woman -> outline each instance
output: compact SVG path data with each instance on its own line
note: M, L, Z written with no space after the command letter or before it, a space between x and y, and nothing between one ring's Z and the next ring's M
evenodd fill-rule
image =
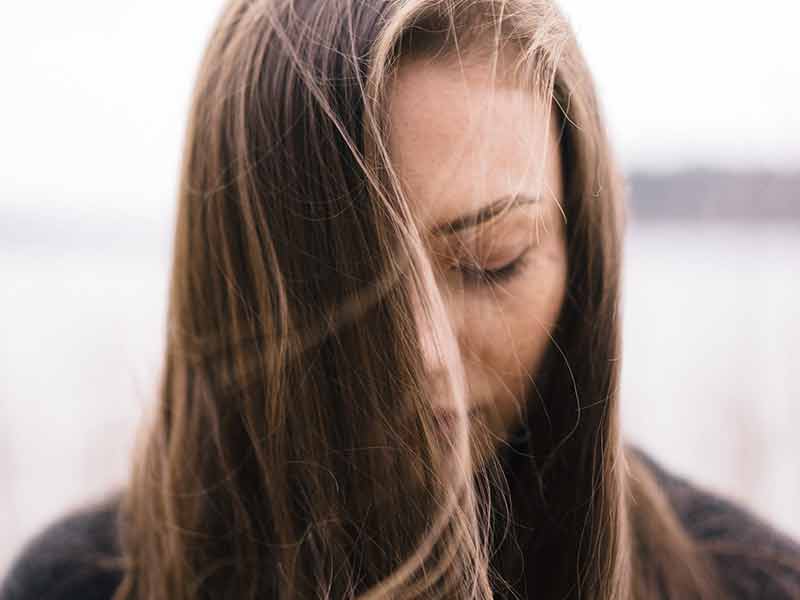
M197 82L185 147L171 283L168 335L160 401L147 428L130 483L120 494L54 525L29 545L6 580L3 600L38 598L191 599L338 598L800 598L800 547L744 510L665 471L643 452L622 442L619 429L620 267L624 201L587 69L569 27L551 4L542 0L274 0L229 2L213 34Z

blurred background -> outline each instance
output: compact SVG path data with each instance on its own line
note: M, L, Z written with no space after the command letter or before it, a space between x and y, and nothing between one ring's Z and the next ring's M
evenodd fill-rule
M595 74L613 142L628 179L631 202L624 270L623 418L625 435L652 453L665 466L710 489L735 499L773 524L800 538L800 379L800 71L799 4L768 0L740 11L732 2L685 0L668 2L562 0ZM181 144L190 93L201 52L221 2L217 0L182 2L95 0L67 2L16 3L0 22L0 276L0 577L23 542L52 519L120 484L126 476L138 420L153 400L163 344L169 258Z

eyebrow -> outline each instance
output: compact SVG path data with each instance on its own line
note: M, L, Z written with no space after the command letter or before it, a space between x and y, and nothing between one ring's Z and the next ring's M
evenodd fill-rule
M433 235L446 235L456 233L463 230L475 227L492 219L505 210L511 210L526 205L538 203L541 201L541 197L522 194L515 195L504 195L474 212L460 216L449 222L434 227L432 231Z

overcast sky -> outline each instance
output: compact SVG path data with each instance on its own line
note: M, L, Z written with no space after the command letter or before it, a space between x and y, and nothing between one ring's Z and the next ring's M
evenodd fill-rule
M172 212L181 142L190 92L201 51L221 2L217 0L138 0L80 0L76 2L18 2L6 10L0 25L0 206L40 209L69 208L85 213L126 214L159 221ZM561 5L572 21L596 78L615 148L625 169L670 170L686 166L785 169L800 169L800 38L796 30L800 17L800 1L764 0L759 3L725 0L611 0L564 0Z

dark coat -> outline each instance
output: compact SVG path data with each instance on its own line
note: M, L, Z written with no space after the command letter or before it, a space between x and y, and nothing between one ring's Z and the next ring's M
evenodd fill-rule
M102 503L67 514L45 528L24 547L13 563L5 579L0 585L0 600L109 600L121 579L121 570L99 566L97 558L118 556L119 550L116 534L116 519L119 503L119 495ZM725 498L711 493L668 471L642 450L634 446L629 446L651 469L670 499L680 518L691 534L701 539L732 539L745 542L755 550L751 559L737 558L717 562L723 583L731 590L730 598L753 600L781 600L800 599L800 567L781 567L772 557L785 556L800 564L800 544L779 532L747 509Z

